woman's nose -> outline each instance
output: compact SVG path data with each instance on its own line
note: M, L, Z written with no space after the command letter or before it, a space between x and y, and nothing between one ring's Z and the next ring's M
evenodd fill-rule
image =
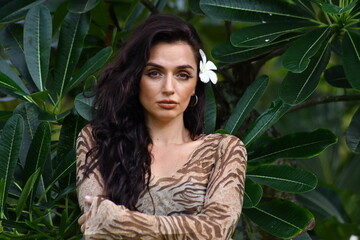
M163 92L168 95L170 95L174 93L174 79L172 75L170 73L168 76L167 74L164 80Z

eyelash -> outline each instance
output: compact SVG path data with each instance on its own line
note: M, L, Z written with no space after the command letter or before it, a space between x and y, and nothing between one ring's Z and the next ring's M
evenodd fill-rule
M158 71L154 70L150 70L146 75L150 77L151 78L157 78L161 76L163 74ZM193 77L189 74L185 72L179 72L181 73L177 73L175 76L180 78L182 80L187 80Z

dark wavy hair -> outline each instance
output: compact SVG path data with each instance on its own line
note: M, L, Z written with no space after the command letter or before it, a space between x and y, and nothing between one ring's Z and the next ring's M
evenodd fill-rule
M143 21L134 31L132 35L125 43L112 63L103 70L98 83L95 88L94 118L91 122L92 132L96 145L86 154L90 162L86 172L87 175L97 167L101 173L104 183L105 197L118 204L124 205L131 210L136 210L136 204L141 193L148 188L151 174L150 166L152 157L148 147L153 143L145 121L144 110L139 100L139 85L142 74L149 57L151 48L161 42L171 43L182 41L190 45L198 63L200 59L199 49L203 46L195 28L178 17L169 15L159 14L150 17ZM184 113L184 124L190 133L190 137L194 140L203 130L205 98L205 85L198 80L195 92L198 97L198 103L195 107L189 106Z

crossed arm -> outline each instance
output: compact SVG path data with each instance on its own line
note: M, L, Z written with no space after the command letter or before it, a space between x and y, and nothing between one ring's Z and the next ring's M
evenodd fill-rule
M121 205L117 205L111 201L102 197L103 193L103 183L100 173L96 170L86 179L83 175L83 167L86 165L85 158L86 153L92 145L92 138L86 130L82 130L77 143L77 175L79 204L84 213L79 219L79 223L86 239L205 239L230 239L235 227L241 213L246 165L246 152L244 147L240 141L234 137L230 137L226 142L221 142L219 158L216 162L208 184L203 210L198 215L174 216L158 216L132 211Z

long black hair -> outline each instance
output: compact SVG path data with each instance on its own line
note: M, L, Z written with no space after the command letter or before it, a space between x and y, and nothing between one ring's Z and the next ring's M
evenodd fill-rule
M131 210L136 210L136 204L141 193L148 187L151 174L150 166L151 162L151 154L148 147L153 143L145 121L144 110L139 100L139 85L142 74L149 57L151 48L161 42L171 43L182 41L190 45L199 64L200 58L199 49L203 46L195 28L178 17L169 15L159 14L150 17L143 21L134 31L132 35L126 42L113 62L102 71L99 82L95 88L94 118L91 122L92 132L96 145L86 154L91 163L87 166L86 175L98 167L104 181L105 196L117 204L125 205ZM196 106L189 106L184 113L184 125L190 131L190 136L193 140L203 132L205 97L204 84L198 80L195 92L198 97L198 102Z

